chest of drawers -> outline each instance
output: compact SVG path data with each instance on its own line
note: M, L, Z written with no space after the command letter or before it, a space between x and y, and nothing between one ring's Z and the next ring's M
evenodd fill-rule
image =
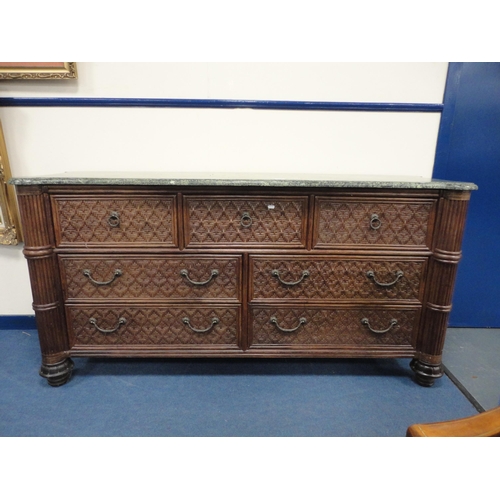
M152 357L409 357L418 383L429 386L442 374L441 358L470 191L477 188L473 184L445 182L306 180L258 180L163 178L74 179L64 177L15 179L26 244L24 251L28 263L42 356L41 375L56 387L70 378L73 356Z

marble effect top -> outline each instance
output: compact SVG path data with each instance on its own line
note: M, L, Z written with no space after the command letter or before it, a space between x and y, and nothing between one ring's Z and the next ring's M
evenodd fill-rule
M469 191L479 189L474 183L433 179L413 176L343 175L316 174L262 173L243 174L238 172L224 172L220 173L208 172L197 173L191 172L87 172L83 173L70 172L61 174L31 177L18 177L10 179L9 183L15 185L110 185L165 186L232 186L265 187L306 187L329 188L368 188L437 189Z

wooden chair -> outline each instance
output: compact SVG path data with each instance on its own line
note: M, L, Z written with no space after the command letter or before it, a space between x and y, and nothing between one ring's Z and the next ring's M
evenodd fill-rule
M454 420L433 423L417 424L411 425L407 430L406 437L500 437L500 407L495 408L473 416Z

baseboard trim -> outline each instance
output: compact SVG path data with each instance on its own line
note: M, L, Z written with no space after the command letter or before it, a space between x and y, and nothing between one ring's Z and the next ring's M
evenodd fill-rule
M462 393L469 401L475 408L479 413L485 412L485 408L479 403L465 387L453 374L444 364L443 367L443 371L454 384Z
M0 315L0 330L23 329L37 329L36 323L35 316L29 315Z

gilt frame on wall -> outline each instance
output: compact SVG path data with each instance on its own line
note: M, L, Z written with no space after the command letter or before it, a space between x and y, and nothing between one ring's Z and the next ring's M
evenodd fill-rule
M19 215L15 195L14 186L8 185L8 181L11 176L10 167L1 122L0 123L0 244L5 245L16 245L22 241L22 233L19 220Z
M76 62L0 62L0 80L8 80L19 79L23 80L42 79L73 79L77 78Z

